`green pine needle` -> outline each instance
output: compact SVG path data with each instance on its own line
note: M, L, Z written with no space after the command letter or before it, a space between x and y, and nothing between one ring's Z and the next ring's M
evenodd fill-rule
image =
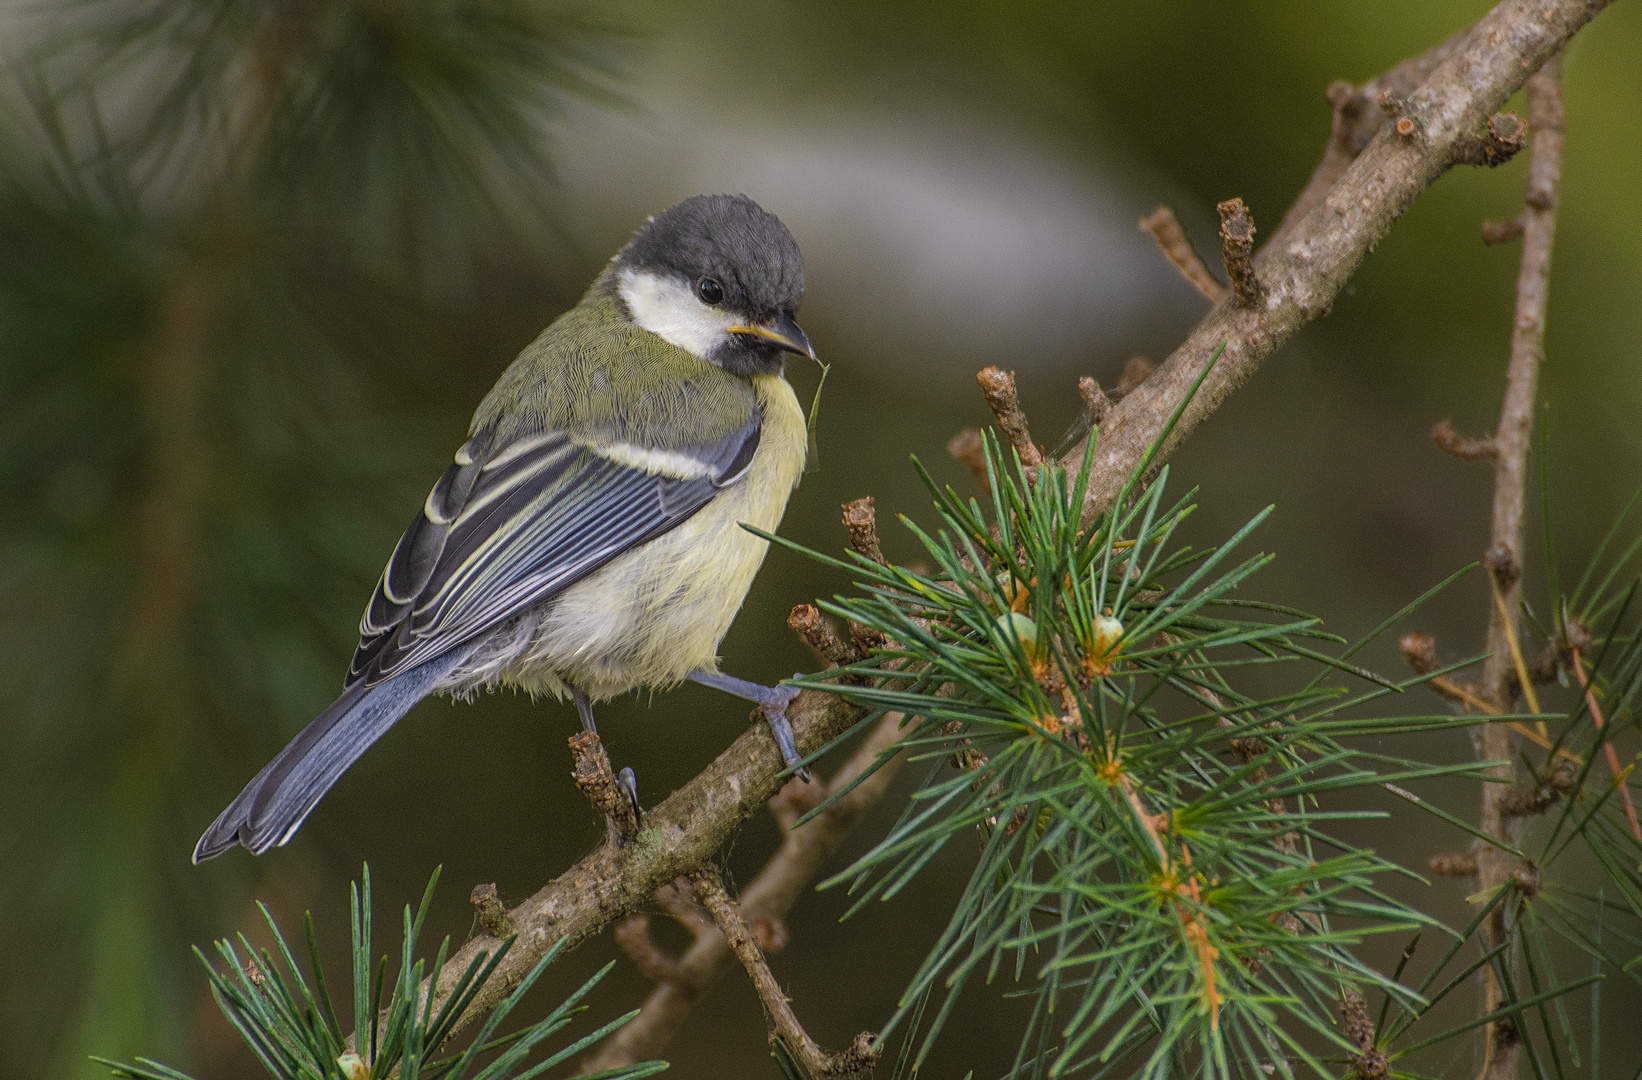
M563 941L552 947L502 1003L491 1010L469 1047L458 1056L432 1062L427 1058L447 1039L514 942L510 937L493 955L483 951L473 959L436 1015L433 998L418 1000L425 970L436 984L451 942L445 938L430 968L412 954L426 919L439 870L434 871L415 916L406 906L400 969L383 1015L379 980L372 982L369 867L351 891L355 1023L361 1034L369 1030L369 1046L358 1062L374 1077L396 1072L404 1080L527 1080L574 1057L637 1015L630 1012L537 1061L528 1060L538 1046L567 1025L585 1007L579 1003L611 969L606 965L543 1019L506 1036L494 1037L498 1028L558 954ZM311 985L265 907L262 912L274 939L274 951L258 953L242 935L239 950L227 940L216 943L222 969L197 950L217 1003L269 1075L279 1080L348 1080L344 1035L318 963L311 916L304 919L314 977ZM129 1064L98 1059L118 1076L140 1080L191 1080L184 1073L144 1058ZM667 1068L666 1062L650 1061L599 1073L606 1080L637 1080ZM486 1054L495 1056L481 1067L478 1060Z

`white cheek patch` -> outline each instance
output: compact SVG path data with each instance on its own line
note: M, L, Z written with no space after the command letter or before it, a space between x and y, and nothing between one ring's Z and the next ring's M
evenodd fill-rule
M701 359L708 360L717 347L727 339L727 329L739 321L728 312L705 304L697 297L691 284L681 279L628 269L620 272L619 293L635 323Z

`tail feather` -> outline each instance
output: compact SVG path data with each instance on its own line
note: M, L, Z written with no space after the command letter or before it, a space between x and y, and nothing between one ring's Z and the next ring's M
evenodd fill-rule
M268 765L264 767L206 831L192 853L195 864L219 855L239 843L256 855L289 841L328 790L359 757L437 684L461 659L462 650L455 650L371 687L359 683L347 690L296 736Z

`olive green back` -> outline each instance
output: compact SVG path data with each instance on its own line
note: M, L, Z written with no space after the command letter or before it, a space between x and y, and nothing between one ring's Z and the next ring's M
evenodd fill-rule
M577 305L562 315L519 355L479 406L471 430L496 424L500 445L550 429L596 440L618 439L646 447L670 449L716 444L741 429L758 408L752 382L705 361L630 323L616 294L614 273L608 266Z

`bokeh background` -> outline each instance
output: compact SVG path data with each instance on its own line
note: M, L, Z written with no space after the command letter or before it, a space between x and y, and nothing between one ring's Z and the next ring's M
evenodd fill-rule
M1268 232L1308 176L1328 131L1327 83L1365 80L1483 15L1477 0L1186 2L673 0L559 8L532 3L333 0L7 0L0 17L7 58L0 139L0 1078L106 1076L86 1055L153 1056L212 1079L256 1071L209 1001L187 946L256 926L255 898L293 928L310 908L335 965L346 945L346 882L370 862L384 923L443 864L432 933L467 936L470 886L494 880L510 903L527 895L598 843L603 829L567 779L572 709L503 695L467 707L427 701L350 771L288 848L189 866L192 841L243 782L335 693L374 577L495 376L579 292L645 216L695 192L745 192L784 218L806 254L810 291L800 319L832 369L821 407L817 457L782 530L814 548L839 548L838 503L872 493L882 516L930 517L909 454L958 486L969 482L942 447L986 415L972 376L985 363L1016 370L1038 439L1050 443L1076 419L1079 374L1113 384L1130 356L1164 357L1205 308L1134 224L1168 201L1212 263L1215 201L1241 195ZM1498 417L1517 248L1483 248L1477 224L1518 210L1527 156L1501 169L1454 171L1418 200L1324 319L1287 346L1176 455L1173 482L1203 489L1191 541L1213 543L1270 502L1278 511L1254 542L1280 556L1244 593L1308 608L1345 636L1363 632L1485 547L1490 471L1440 456L1424 436L1437 418L1483 434ZM1557 544L1565 566L1579 566L1642 475L1642 7L1620 2L1577 39L1566 63L1568 139L1541 399L1548 405ZM912 890L841 925L837 891L804 900L776 965L812 1033L834 1047L882 1022L964 877L964 852L953 852ZM604 737L654 802L713 758L748 722L740 703L692 687L603 709ZM777 550L722 650L726 670L768 682L813 663L782 623L790 605L848 587L836 574ZM705 1001L669 1056L684 1077L773 1076L755 996L734 972ZM1016 1011L997 986L970 999L927 1075L997 1075L1014 1055ZM1480 649L1488 597L1472 579L1413 618L1451 660ZM1464 842L1434 821L1400 815L1355 834L1414 866ZM1608 982L1606 1076L1631 1076L1642 1057L1636 988ZM773 824L756 820L727 854L731 873L749 879L777 841ZM607 938L585 946L550 973L543 1001L618 954ZM600 1018L634 1006L648 986L623 962L592 999ZM1462 881L1396 887L1455 924L1467 919ZM1448 761L1470 756L1463 737L1393 747ZM1460 1044L1422 1062L1426 1071L1458 1076L1473 1065ZM1457 782L1425 793L1474 815L1475 791ZM911 538L885 525L890 555L915 558ZM1363 654L1370 666L1400 669L1390 644ZM892 796L854 842L856 851L896 808ZM806 365L791 374L806 401L818 374Z

